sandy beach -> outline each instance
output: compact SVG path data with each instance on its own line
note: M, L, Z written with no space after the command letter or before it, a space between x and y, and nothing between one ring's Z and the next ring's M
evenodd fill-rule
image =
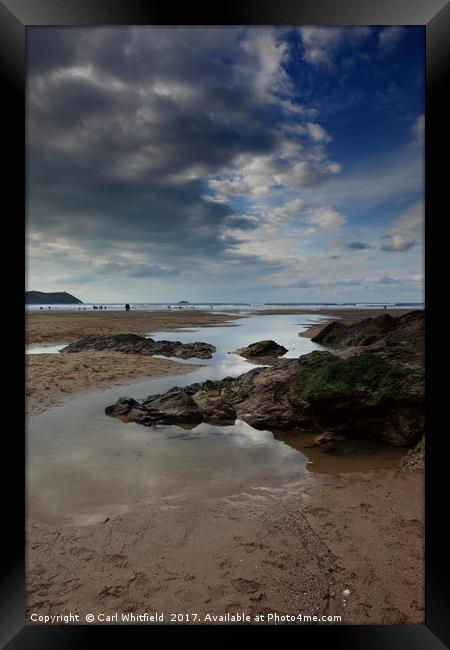
M27 313L26 320L26 340L27 344L38 343L67 343L85 336L114 334L123 332L150 335L155 331L218 325L234 320L236 316L225 314L217 314L206 311L182 309L177 310L145 311L141 310L121 311L91 311L61 310L35 311Z
M87 526L62 526L29 518L27 537L27 613L55 614L87 611L95 613L158 611L164 613L164 623L177 624L169 617L175 612L221 615L243 610L253 616L266 614L340 616L343 624L419 624L424 618L423 569L423 473L399 471L398 454L381 458L371 469L358 464L358 454L332 469L332 457L314 449L318 472L312 472L303 488L292 486L277 490L243 492L229 498L204 498L186 501L172 494L159 502L141 505ZM40 413L86 392L114 385L125 385L144 378L191 372L195 366L164 359L111 352L92 351L73 354L27 355L27 400L29 414ZM27 316L27 343L68 342L90 334L129 332L149 334L160 329L194 328L225 323L231 316L184 310L179 312L83 313L34 313ZM375 314L373 310L321 310L320 315L339 316L349 322ZM318 455L325 454L329 468L321 474ZM324 324L313 326L301 336L313 336ZM193 335L193 340L206 340L200 330Z

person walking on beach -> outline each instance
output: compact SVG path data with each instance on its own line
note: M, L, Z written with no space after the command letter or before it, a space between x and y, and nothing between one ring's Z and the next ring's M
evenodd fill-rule
M125 304L125 310L128 311L130 310L130 306L127 302L127 304Z

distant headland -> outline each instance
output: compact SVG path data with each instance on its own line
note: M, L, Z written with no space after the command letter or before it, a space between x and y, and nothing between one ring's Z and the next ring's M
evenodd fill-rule
M83 304L82 301L67 292L51 292L49 293L37 291L25 291L25 304L74 304Z

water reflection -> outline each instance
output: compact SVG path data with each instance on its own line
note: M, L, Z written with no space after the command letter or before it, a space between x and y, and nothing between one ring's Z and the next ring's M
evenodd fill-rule
M270 431L259 431L239 420L231 426L213 426L203 423L189 430L174 426L145 427L106 417L103 409L124 394L141 400L149 394L163 392L175 385L184 386L194 382L239 375L256 366L231 351L261 339L272 338L288 349L287 357L295 357L321 347L297 335L301 328L309 326L308 316L254 316L243 319L237 327L205 327L193 332L154 332L153 338L184 341L202 340L215 344L217 351L211 360L202 361L198 369L185 375L161 377L130 386L103 390L29 418L27 424L27 467L28 513L32 518L58 525L87 525L124 512L137 505L174 498L178 500L227 497L234 494L265 487L274 488L306 479L306 459L304 454L274 437Z
M60 350L64 348L67 344L30 344L25 346L25 354L54 354L59 353Z

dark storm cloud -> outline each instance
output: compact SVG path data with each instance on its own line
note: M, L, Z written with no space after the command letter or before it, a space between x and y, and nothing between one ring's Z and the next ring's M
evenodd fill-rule
M96 268L99 274L111 275L109 274L115 275L119 273L127 277L135 278L158 277L179 275L179 271L176 269L166 269L156 265L152 265L140 264L134 265L120 264L111 262Z
M318 281L300 280L294 283L287 285L290 288L306 289L311 288L332 288L337 287L358 286L362 284L361 280L357 279L343 279L341 280L330 280Z
M56 67L64 67L69 65L75 60L76 54L76 43L79 42L80 30L76 29L62 29L34 28L29 30L27 41L27 64L28 72L34 74L43 72Z
M349 249L354 251L359 250L373 249L376 247L365 242L354 241L352 242L346 243L344 244L345 248Z
M28 194L30 227L45 236L65 239L82 246L89 254L114 255L124 248L157 261L173 254L177 261L228 256L239 240L229 230L245 231L257 228L257 222L237 214L227 205L205 199L204 179L229 165L238 154L269 154L277 144L273 121L253 85L255 51L240 46L241 31L225 29L201 30L201 39L196 39L195 30L122 28L58 29L30 29L28 57Z
M89 260L89 262L82 264L81 268L75 269L65 275L65 280L71 282L81 283L85 285L109 280L115 283L119 282L126 283L131 279L149 279L172 278L180 275L180 271L175 268L165 268L157 265L141 264L131 264L111 262L104 264L96 264L93 260Z

